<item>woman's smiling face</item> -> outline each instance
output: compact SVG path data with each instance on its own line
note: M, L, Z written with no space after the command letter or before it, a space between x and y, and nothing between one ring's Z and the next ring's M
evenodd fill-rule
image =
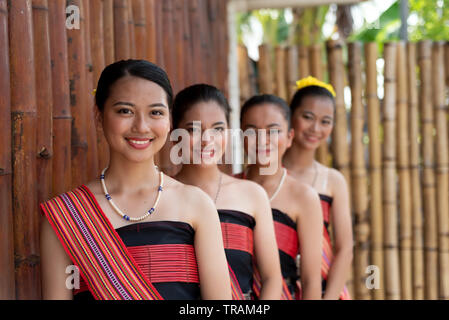
M177 128L187 130L189 137L190 159L190 163L208 166L217 164L223 155L227 142L227 130L228 126L225 113L216 101L211 100L195 103L185 113Z
M295 132L294 141L296 143L307 149L316 149L328 138L332 131L334 119L334 107L333 102L329 99L324 97L308 96L302 100L301 106L297 107L292 116L292 126Z
M282 113L279 106L269 102L252 106L243 115L241 125L242 129L248 138L245 141L245 151L250 158L257 155L256 159L249 160L259 164L266 165L279 162L287 149L291 145L293 136L293 130L289 129L288 121ZM249 130L254 130L257 135L251 135Z
M111 87L109 96L105 103L105 107L100 120L102 124L105 137L108 142L110 147L111 155L115 154L119 154L130 161L137 162L145 161L151 159L164 145L170 129L170 116L166 93L159 85L153 82L142 78L131 76L126 76L116 81Z

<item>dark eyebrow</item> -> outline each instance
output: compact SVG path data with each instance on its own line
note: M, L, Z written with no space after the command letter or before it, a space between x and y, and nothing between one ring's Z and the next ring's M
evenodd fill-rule
M275 127L280 127L281 125L277 123L272 123L267 126L268 128Z
M121 101L118 101L114 103L113 106L120 105L124 105L134 107L136 106L133 103ZM165 104L161 103L156 103L148 105L148 107L161 107L168 108Z
M221 121L215 123L211 126L221 125L225 125L225 122Z
M113 106L120 105L125 105L129 106L134 107L135 105L129 102L118 101L114 103Z

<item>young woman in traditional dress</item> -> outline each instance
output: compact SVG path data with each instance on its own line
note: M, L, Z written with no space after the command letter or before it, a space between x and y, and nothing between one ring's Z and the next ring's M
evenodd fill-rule
M339 171L329 168L315 160L315 154L320 145L326 141L331 133L333 128L335 109L335 93L331 85L322 82L312 77L308 77L297 82L298 89L294 96L290 105L292 116L292 126L294 130L294 136L292 145L287 151L282 162L289 172L302 182L311 185L319 194L321 200L324 223L323 255L321 272L323 281L323 299L349 299L349 294L345 286L352 262L353 250L352 224L350 210L348 187L344 177ZM333 241L331 239L329 229L332 225Z
M246 167L243 178L259 183L266 191L270 199L283 277L288 289L287 296L297 300L300 296L297 284L299 273L295 262L299 251L301 255L300 271L301 277L301 299L321 299L321 278L320 274L323 222L319 197L313 188L292 177L282 165L282 157L287 149L291 145L294 133L290 126L290 111L286 102L280 98L272 95L261 95L253 97L246 101L241 110L241 128L248 137L245 141L245 151L249 155L250 165ZM269 174L263 172L264 168L267 172L270 166L274 170Z
M260 299L279 299L281 295L282 278L280 269L279 260L269 202L266 192L260 186L253 182L238 179L225 174L220 171L217 164L221 158L226 148L230 108L224 96L217 88L208 85L200 84L183 89L176 97L173 108L173 128L187 133L185 144L182 151L185 160L181 170L175 178L184 183L197 186L207 193L214 202L220 218L225 249L234 290L233 299L250 299L252 291L256 290L255 294ZM261 286L257 290L253 286L254 261L261 275Z
M172 89L165 71L150 62L139 60L128 60L115 63L105 68L99 80L95 98L97 119L103 129L110 151L109 166L103 170L101 177L42 204L41 208L47 219L42 221L41 236L43 295L44 299L73 299L73 291L66 286L67 280L66 268L74 264L82 277L80 288L74 292L77 299L231 299L230 279L222 241L220 225L213 202L200 188L185 185L163 174L154 164L154 157L164 144L170 130L170 108L172 101Z

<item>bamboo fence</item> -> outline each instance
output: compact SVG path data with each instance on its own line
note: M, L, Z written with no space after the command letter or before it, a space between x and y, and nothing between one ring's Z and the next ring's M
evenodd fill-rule
M338 169L344 174L351 189L351 209L353 213L354 249L354 266L348 278L348 286L354 299L405 299L448 299L449 275L449 136L448 127L449 75L449 43L425 41L414 43L397 42L384 44L382 55L377 43L349 44L333 41L320 45L288 47L285 59L288 66L284 84L289 90L296 79L311 75L330 82L337 92L335 128L328 147L331 152L327 161L321 152L317 152L317 159ZM273 76L283 63L277 66L280 48L270 49L265 43L259 48L258 75L259 91L274 93L280 79ZM376 266L380 287L369 290L366 282L371 274L367 273L368 266ZM244 69L239 69L244 73L239 75L240 82L249 78ZM351 93L350 99L344 97L346 90ZM289 91L287 102L291 99L293 93ZM247 57L243 51L239 57Z
M39 245L39 220L38 202L69 190L98 176L100 170L107 165L108 151L103 133L95 119L93 90L104 67L117 60L133 58L150 60L166 69L176 92L188 85L200 82L210 83L227 92L227 42L226 11L227 1L217 0L21 0L9 1L0 0L0 115L3 119L0 124L0 232L2 236L0 244L0 299L37 299L41 297ZM76 5L81 12L80 29L69 29L66 25L67 18L66 9L69 5ZM159 157L162 166L168 166L168 157Z

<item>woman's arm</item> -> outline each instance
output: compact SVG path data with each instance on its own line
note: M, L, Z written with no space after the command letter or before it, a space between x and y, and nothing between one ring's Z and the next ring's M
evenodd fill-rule
M195 231L195 237L194 242L195 250L199 272L201 296L203 300L219 300L232 299L230 275L224 249L220 223L217 211L214 204L210 198L199 189L189 196L190 200L197 199L194 210L198 213L195 217L194 225Z
M353 245L352 222L350 211L349 197L349 193L346 181L342 174L335 170L331 170L329 176L333 195L333 199L331 215L334 237L334 257L328 275L326 290L323 299L338 299L343 289L349 274L353 256Z
M257 266L261 276L261 290L259 299L272 300L280 299L282 291L282 278L279 254L275 236L274 227L271 209L268 197L264 189L260 186L254 183L255 188L253 197L256 207L255 218L256 222L254 230L254 243Z
M303 187L297 188L298 192L296 197L300 206L300 211L298 215L297 228L299 242L300 246L299 251L301 255L300 266L302 293L302 300L321 300L321 290L322 292L321 281L322 242L323 240L323 216L318 193L311 187L303 185Z
M70 274L66 274L66 268L73 264L64 250L49 222L42 216L40 231L41 262L42 294L44 300L69 300L73 299L73 295L72 290L66 287L66 281Z

